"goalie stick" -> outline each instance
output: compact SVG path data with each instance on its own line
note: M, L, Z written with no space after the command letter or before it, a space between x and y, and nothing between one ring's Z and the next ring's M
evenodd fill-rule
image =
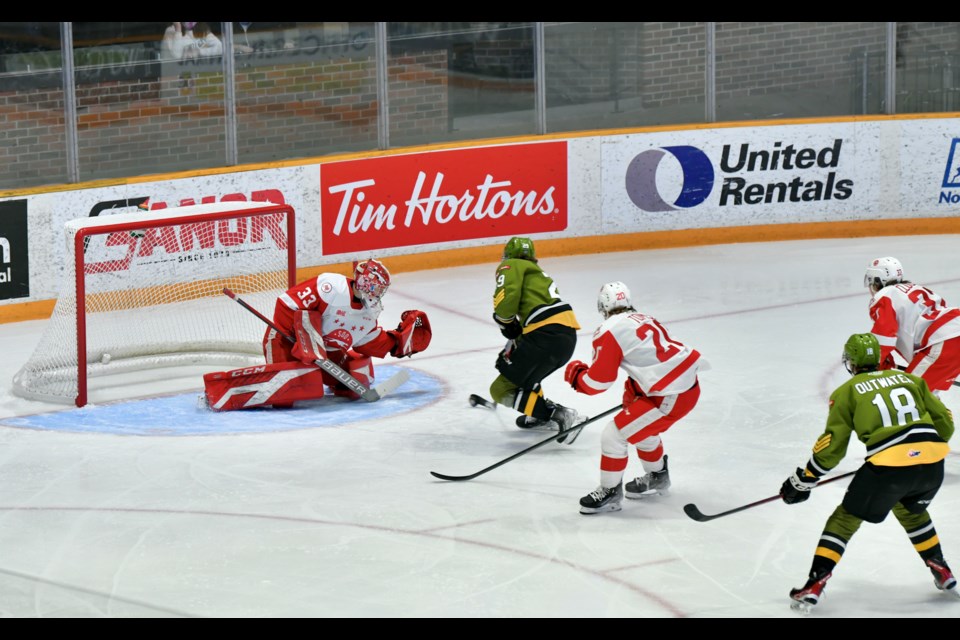
M459 476L442 474L437 472L431 471L431 475L441 480L456 481L461 481L470 480L484 474L505 464L510 461L558 439L566 434L569 436L574 429L579 430L587 425L622 409L622 405L618 405L579 424L568 430L559 432L544 440L518 452L494 464L472 474Z
M410 374L407 369L401 368L399 372L384 382L369 388L351 375L347 371L328 359L317 359L315 364L356 393L364 400L368 402L374 402L393 391L409 379ZM231 289L224 287L223 293L237 302L246 309L258 317L281 336L289 342L295 343L295 339L284 332L266 317L239 297Z
M699 522L704 522L735 513L779 499L781 498L780 494L766 498L726 511L711 515L703 514L693 503L687 504L683 507L684 512L692 519ZM858 471L851 471L819 482L814 488L854 475Z

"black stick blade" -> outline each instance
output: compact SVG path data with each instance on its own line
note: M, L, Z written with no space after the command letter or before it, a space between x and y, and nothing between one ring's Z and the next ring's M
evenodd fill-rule
M450 481L455 481L468 480L476 476L476 474L464 476L454 476L442 474L437 472L431 471L430 474L438 479Z
M683 508L684 512L692 519L696 521L701 522L706 521L712 519L711 517L704 514L697 508L695 504L689 503L691 504L686 504Z

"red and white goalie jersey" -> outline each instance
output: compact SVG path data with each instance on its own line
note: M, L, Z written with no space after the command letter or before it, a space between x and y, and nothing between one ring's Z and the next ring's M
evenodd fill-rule
M616 381L620 367L636 382L646 396L664 396L678 394L691 388L697 380L697 374L700 367L700 353L671 338L663 326L655 318L636 312L615 314L604 321L595 332L593 338L593 363L580 379L578 390L593 395L609 389Z
M352 280L340 274L323 273L315 278L301 282L278 297L274 314L274 323L288 335L294 334L294 312L305 310L322 318L319 329L327 352L332 360L342 362L342 358L352 349L364 355L384 357L396 343L377 323L383 306L377 304L368 308L354 298L351 288ZM272 329L268 329L265 339L265 354L268 363L288 361L295 359L290 353L291 345L273 334Z
M935 344L960 335L960 309L951 307L939 296L925 287L910 283L887 285L874 295L869 304L869 313L874 323L871 331L876 335L881 346L881 362L882 364L895 348L908 363L912 361L916 352Z

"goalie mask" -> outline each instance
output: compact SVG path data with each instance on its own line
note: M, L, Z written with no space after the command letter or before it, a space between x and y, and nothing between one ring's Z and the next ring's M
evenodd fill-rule
M390 285L391 280L389 271L382 263L374 259L369 259L358 263L355 269L355 281L354 285L356 292L366 308L373 308L381 305L381 299Z

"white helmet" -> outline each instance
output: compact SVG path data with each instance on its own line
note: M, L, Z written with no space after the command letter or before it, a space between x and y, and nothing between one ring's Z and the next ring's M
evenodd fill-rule
M873 260L867 268L864 277L864 286L875 292L890 284L899 283L903 281L903 269L901 264L896 258L890 257L882 257Z
M602 285L598 296L597 305L598 311L604 318L608 318L613 314L622 310L630 310L635 311L631 301L630 292L628 288L623 282L616 281Z

